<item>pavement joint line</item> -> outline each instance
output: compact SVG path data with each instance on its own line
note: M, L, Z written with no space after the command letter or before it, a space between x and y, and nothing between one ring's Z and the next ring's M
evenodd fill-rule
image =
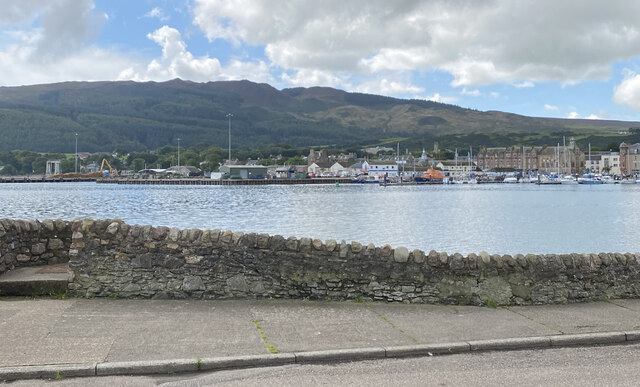
M613 300L608 299L604 301L624 309L631 311L635 313L639 313L640 311L640 310L635 309L618 303Z
M60 378L126 375L143 375L214 371L220 370L278 366L292 364L318 364L393 358L399 358L467 353L476 353L503 350L545 349L576 346L590 346L602 344L636 344L640 339L640 330L626 331L600 332L560 335L539 336L499 339L475 340L456 342L383 347L373 347L270 354L235 356L208 358L111 362L68 364L16 366L0 367L0 381L7 381L37 379L56 379Z
M388 324L394 329L398 331L408 338L416 344L420 344L419 340L418 340L393 323L385 316L377 312L369 303L365 302L363 302L366 308L373 312L375 314Z
M532 318L528 316L511 309L512 308L505 308L506 310L525 318L531 321L532 322L542 326L546 328L557 332L560 334L564 335L566 333L549 325Z

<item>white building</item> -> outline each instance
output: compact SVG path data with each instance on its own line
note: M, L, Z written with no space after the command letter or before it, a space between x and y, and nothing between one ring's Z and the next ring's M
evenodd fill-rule
M388 175L386 176L390 177L398 176L398 163L394 160L372 160L367 162L368 164L368 174L371 176Z
M450 177L468 177L470 174L476 172L477 166L475 162L470 163L463 161L454 162L456 161L445 160L447 161L441 161L436 164L436 168L442 170L443 175Z
M344 173L348 173L345 171L347 170L345 166L344 166L339 162L335 162L330 168L330 173L334 176L340 176Z
M611 175L617 175L621 174L620 161L620 156L619 152L592 152L589 159L589 155L585 155L585 168L592 173L608 173Z

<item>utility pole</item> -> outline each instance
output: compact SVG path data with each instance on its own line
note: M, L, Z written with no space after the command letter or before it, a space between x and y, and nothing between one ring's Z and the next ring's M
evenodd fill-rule
M75 133L75 162L74 164L75 166L74 170L77 175L78 172L77 168L78 160L78 150L77 145L78 137L78 133Z
M178 138L177 140L178 144L178 148L177 163L178 169L180 166L180 140L182 139Z
M228 133L229 139L228 158L228 163L230 166L231 158L231 117L233 117L233 114L229 113L225 116L228 118Z

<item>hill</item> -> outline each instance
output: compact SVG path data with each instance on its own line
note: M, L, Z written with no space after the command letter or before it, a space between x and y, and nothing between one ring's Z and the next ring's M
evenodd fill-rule
M536 118L495 111L482 112L425 100L407 100L368 94L352 93L325 87L297 88L278 90L267 84L259 84L248 81L234 81L198 83L176 79L168 82L69 82L54 84L0 88L0 150L20 149L43 152L73 152L76 132L82 151L128 151L154 149L167 145L176 146L178 137L185 148L199 144L214 144L226 147L228 140L228 126L227 113L232 113L232 142L234 147L251 147L282 143L298 146L373 144L392 137L413 138L451 135L488 134L573 132L578 133L615 133L620 128L639 127L640 123L613 121Z

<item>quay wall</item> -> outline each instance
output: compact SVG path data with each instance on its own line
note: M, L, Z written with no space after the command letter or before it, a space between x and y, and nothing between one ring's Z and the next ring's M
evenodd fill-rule
M22 220L0 219L0 273L20 267L45 265L65 262L69 261L69 251L71 243L71 230L70 223L62 220L45 220L41 221L33 220Z
M618 253L547 255L491 255L483 252L466 256L433 251L427 252L400 247L365 245L358 242L346 242L216 230L205 230L129 225L119 220L81 220L69 223L72 234L69 264L73 274L68 287L70 295L83 297L229 299L234 298L288 298L373 300L412 303L434 303L484 305L554 304L618 298L640 298L640 254Z

